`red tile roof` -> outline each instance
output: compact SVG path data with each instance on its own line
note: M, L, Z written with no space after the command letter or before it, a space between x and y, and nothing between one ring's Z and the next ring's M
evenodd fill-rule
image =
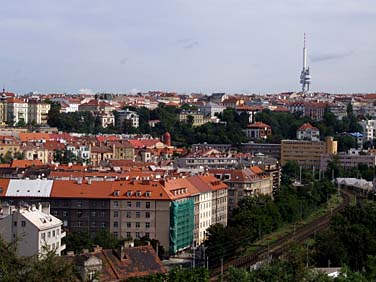
M246 127L251 128L271 128L270 126L262 122L256 122L252 124L250 124Z
M308 129L315 130L319 131L317 130L319 129L313 126L309 123L305 123L297 129L299 130L297 131L304 131Z

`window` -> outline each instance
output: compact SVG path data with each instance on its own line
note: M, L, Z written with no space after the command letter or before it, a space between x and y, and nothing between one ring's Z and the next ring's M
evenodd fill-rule
M92 221L91 224L92 227L95 227L96 226L96 222L94 221Z
M79 227L83 226L82 225L82 224L79 220L77 223L78 228ZM50 237L49 235L48 237Z
M82 207L82 200L78 200L77 203L77 207Z
M69 205L68 201L64 201L63 204L64 207L68 207Z
M58 211L56 210L53 211L54 216L58 216Z
M118 228L118 222L116 220L113 224L114 228Z
M91 270L88 274L88 280L90 281L94 281L96 275L96 271L95 270Z
M51 233L52 232L48 231L47 236L49 239L51 237Z
M56 235L56 233L54 229L52 232L52 237L55 237Z
M131 222L127 222L126 224L127 228L131 228Z
M140 238L140 232L136 232L136 238Z
M145 236L146 238L150 238L150 233L149 232L145 232Z
M80 211L78 211L77 214L78 217L81 217L83 213Z
M127 218L131 218L131 212L129 210L126 215Z
M135 222L136 228L140 228L140 222L136 222L136 224Z
M150 222L146 222L145 224L145 228L150 228Z
M141 204L140 202L136 202L136 207L139 208L140 208Z
M42 234L41 232L41 239L44 240L45 240L45 235L47 235L43 232Z
M104 217L105 216L105 212L102 211L100 215L102 217Z
M131 238L131 232L126 232L126 236L127 238Z
M127 203L127 207L131 207L132 205L132 204L129 200Z
M118 236L118 232L115 232L113 233L116 238L118 238L119 234Z
M114 201L114 207L117 208L119 207L119 202L118 201Z
M14 226L17 227L17 223L18 222L14 221Z
M96 215L96 211L92 211L91 214L92 217L95 217Z
M136 212L136 218L140 218L140 212Z
M26 226L26 221L21 221L21 226L24 227Z
M150 218L150 212L146 212L145 215L146 218Z
M113 215L114 217L118 217L119 214L118 211L114 211Z
M150 202L146 202L146 208L149 209L150 207Z
M102 222L101 225L102 228L105 228L105 222Z

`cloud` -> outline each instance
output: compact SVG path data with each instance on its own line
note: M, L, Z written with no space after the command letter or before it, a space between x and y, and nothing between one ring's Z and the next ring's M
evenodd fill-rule
M338 53L332 53L313 55L311 57L311 61L315 63L315 62L319 62L333 60L340 60L350 56L355 52L352 51L346 51L348 52Z
M94 94L94 91L88 88L82 88L78 90L78 94Z
M191 38L182 38L184 39L179 39L177 42L182 48L187 49L191 49L199 45L199 43L198 41Z
M128 58L123 58L120 60L120 64L124 65L128 62Z
M191 41L193 42L189 42L189 43L184 45L183 48L186 49L191 49L199 45L199 42L197 41Z

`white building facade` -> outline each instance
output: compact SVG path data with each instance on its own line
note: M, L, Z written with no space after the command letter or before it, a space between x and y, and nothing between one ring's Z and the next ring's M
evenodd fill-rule
M62 229L62 221L49 213L49 206L43 207L39 203L38 207L34 206L23 206L19 207L9 206L1 206L0 211L0 235L6 242L10 242L16 239L17 245L17 255L25 257L44 254L50 250L54 250L57 255L61 255L61 252L65 249L65 245L62 245L61 240L66 234Z

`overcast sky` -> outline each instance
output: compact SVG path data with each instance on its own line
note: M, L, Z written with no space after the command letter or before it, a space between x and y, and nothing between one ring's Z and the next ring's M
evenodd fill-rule
M85 87L94 91L120 92L158 90L185 92L200 92L257 93L295 91L300 90L299 77L302 66L303 32L307 33L309 64L312 76L311 90L336 93L347 92L376 92L376 0L257 0L121 0L117 1L77 0L16 0L1 3L0 30L0 82L10 91L25 93L30 91L49 92L75 92Z

